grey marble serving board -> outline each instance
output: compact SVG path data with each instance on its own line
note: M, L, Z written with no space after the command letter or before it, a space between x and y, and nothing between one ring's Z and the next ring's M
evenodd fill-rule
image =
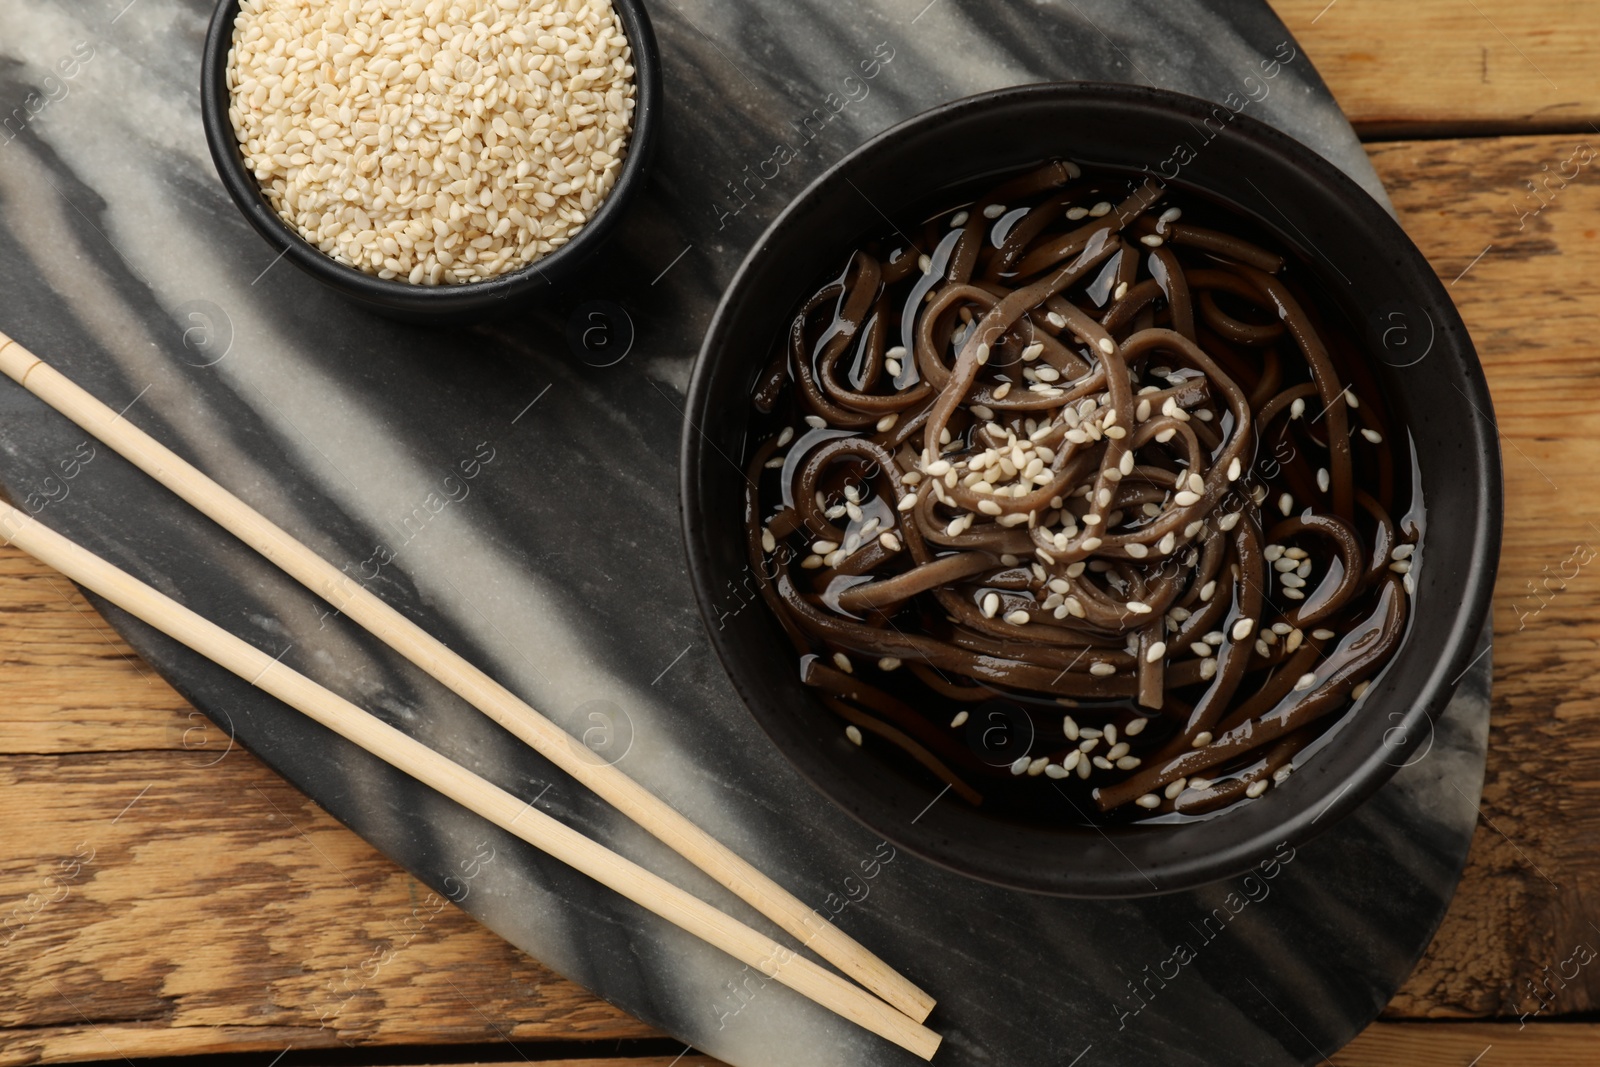
M1395 752L1408 765L1368 804L1272 873L1171 896L1112 904L1037 898L975 883L883 848L797 777L748 718L710 654L683 568L674 481L682 395L703 328L734 265L791 194L868 135L937 102L1006 84L1070 77L1147 83L1218 99L1249 94L1251 111L1319 149L1381 198L1383 192L1345 120L1303 54L1263 69L1295 45L1265 3L1168 0L978 3L959 0L655 0L669 106L654 180L601 267L521 320L475 331L433 332L387 323L347 306L274 257L225 199L202 142L197 89L207 0L9 0L0 14L0 208L0 327L57 365L571 729L937 995L942 1064L1296 1064L1320 1061L1369 1023L1414 965L1451 899L1474 827L1487 731L1488 654L1471 669L1434 735ZM573 874L112 609L106 616L188 698L344 823L523 950L645 1020L740 1067L907 1064L915 1061ZM82 464L82 433L8 382L0 392L0 484L46 522L503 786L763 928L766 923L505 734L103 448ZM796 156L772 173L779 142Z

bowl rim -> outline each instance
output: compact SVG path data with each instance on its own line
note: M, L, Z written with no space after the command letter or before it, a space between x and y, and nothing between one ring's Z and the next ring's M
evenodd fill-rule
M1139 86L1086 81L1058 81L1001 88L936 105L871 137L831 165L791 199L754 242L724 290L692 369L680 446L680 514L690 580L712 647L748 712L801 777L861 825L933 863L969 877L1010 888L1049 895L1091 898L1131 898L1194 888L1246 871L1282 841L1301 845L1343 818L1373 795L1401 765L1387 760L1388 735L1348 775L1325 784L1323 796L1344 784L1326 803L1311 803L1269 827L1203 856L1189 855L1162 872L1161 885L1139 870L1025 876L976 870L929 837L889 829L834 793L774 732L774 711L760 712L763 696L750 685L724 632L710 623L719 616L711 588L717 574L707 546L713 531L697 473L705 451L696 426L706 411L715 349L730 320L740 313L734 299L751 279L774 236L863 159L871 160L908 132L974 111L1037 98L1095 98L1099 103L1166 110L1193 119L1209 112L1215 103L1183 94ZM1489 617L1503 522L1501 462L1486 379L1472 342L1437 274L1394 217L1351 178L1312 149L1263 121L1238 113L1229 125L1295 167L1310 170L1312 181L1340 189L1347 209L1367 217L1373 240L1391 242L1418 287L1449 313L1455 336L1466 386L1462 394L1489 421L1489 432L1476 420L1469 436L1482 445L1467 477L1482 505L1467 539L1474 564L1463 582L1459 601L1438 603L1432 625L1447 626L1446 651L1413 687L1397 728L1413 734L1440 715L1472 660ZM1137 832L1170 834L1185 829L1185 824L1139 825Z
M634 70L635 104L625 159L615 184L586 223L568 243L521 268L488 279L448 285L420 286L398 279L384 279L339 262L310 244L273 210L260 183L245 166L241 149L228 116L229 97L226 76L234 26L242 0L219 0L209 22L202 55L201 98L202 121L210 154L222 184L246 220L280 255L322 283L346 295L377 307L440 316L479 310L522 295L542 284L552 286L579 268L613 231L630 198L645 184L648 167L656 149L662 92L659 48L647 10L641 0L610 0L628 38Z

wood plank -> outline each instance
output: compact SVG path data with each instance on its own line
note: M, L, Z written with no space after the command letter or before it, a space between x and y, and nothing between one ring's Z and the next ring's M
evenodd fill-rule
M5 688L0 714L0 753L28 753L166 749L205 745L204 721L123 642L64 578L7 545L0 552L0 673Z
M648 1030L519 954L448 907L370 978L361 964L406 936L399 926L428 892L240 751L228 752L217 733L194 732L187 707L115 638L69 586L11 550L0 550L0 841L0 942L9 915L16 938L0 952L0 1065L186 1053L387 1044L655 1036ZM1519 217L1513 199L1523 178L1567 157L1572 137L1373 145L1371 153L1409 228L1444 279L1452 286L1487 366L1505 439L1508 517L1496 609L1495 724L1484 811L1467 876L1437 941L1389 1009L1389 1018L1514 1016L1535 1006L1524 985L1555 971L1580 943L1600 947L1582 907L1583 888L1599 875L1600 704L1593 678L1600 661L1600 624L1591 611L1600 565L1585 565L1564 583L1554 577L1577 545L1600 548L1600 471L1592 442L1600 428L1600 368L1589 349L1600 330L1600 184L1578 179L1537 213ZM1556 989L1543 1016L1590 1009L1600 998L1600 967ZM1433 1041L1472 1030L1382 1025L1353 1049L1392 1048L1369 1041ZM95 853L67 880L81 844ZM322 1013L342 1004L328 1029L319 1029Z
M1430 126L1429 136L1491 131L1590 130L1600 114L1600 84L1592 75L1592 45L1600 28L1600 8L1586 0L1412 0L1406 3L1376 0L1271 0L1272 6L1300 42L1363 137L1419 135Z
M1524 1028L1514 1021L1496 1023L1376 1023L1330 1060L1337 1067L1392 1067L1400 1063L1412 1067L1520 1067L1531 1063L1544 1067L1591 1067L1596 1061L1596 1047L1600 1040L1600 1026L1590 1023L1531 1023Z
M1524 983L1559 965L1581 941L1600 947L1600 936L1583 908L1582 887L1600 875L1594 843L1600 824L1593 801L1600 786L1600 693L1594 683L1600 627L1592 607L1600 585L1600 564L1578 565L1600 548L1600 467L1594 442L1600 429L1600 368L1591 353L1600 328L1600 182L1579 180L1558 191L1539 213L1520 217L1515 199L1523 178L1568 157L1572 138L1530 137L1463 142L1418 142L1373 146L1370 153L1414 238L1447 283L1466 272L1451 288L1485 363L1501 431L1506 493L1504 545L1494 607L1496 632L1494 710L1484 810L1468 873L1438 939L1389 1009L1391 1015L1485 1015L1522 1012ZM1600 967L1558 994L1557 1011L1587 1010L1600 1001Z
M0 964L0 1064L8 1064L354 1044L651 1037L656 1032L551 973L431 893L241 750L212 765L207 753L183 751L9 756L0 761L0 825L7 827L0 865Z

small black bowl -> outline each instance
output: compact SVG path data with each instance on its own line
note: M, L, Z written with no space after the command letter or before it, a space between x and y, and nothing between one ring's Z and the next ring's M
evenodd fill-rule
M1317 153L1261 122L1190 97L1130 86L1050 84L1000 90L937 107L872 139L832 167L797 197L758 241L731 282L709 329L692 378L682 444L682 509L690 575L716 651L753 716L802 775L849 814L895 844L965 875L1023 890L1084 897L1140 896L1192 887L1245 871L1286 843L1301 844L1357 807L1418 751L1470 660L1489 610L1502 524L1500 462L1487 386L1465 328L1428 262L1380 205ZM1023 825L965 805L847 741L836 720L800 681L794 652L764 603L752 593L743 533L744 479L753 386L791 312L855 240L885 225L877 205L908 205L990 175L1063 156L1106 169L1159 171L1172 184L1229 205L1297 254L1321 289L1361 326L1381 389L1412 438L1426 523L1412 621L1397 653L1363 699L1292 776L1261 798L1192 822L1105 827ZM1381 349L1409 325L1414 348ZM1179 166L1181 144L1194 156Z
M384 280L336 261L306 241L273 210L253 173L246 166L228 115L227 64L240 0L220 0L210 22L204 50L201 89L202 116L210 153L225 188L247 220L275 251L333 290L391 318L436 325L491 319L522 309L587 264L612 233L629 200L643 187L656 142L661 100L659 49L647 14L640 0L611 0L631 47L636 83L633 126L621 171L608 195L582 229L567 244L522 268L484 281L423 287L398 280Z

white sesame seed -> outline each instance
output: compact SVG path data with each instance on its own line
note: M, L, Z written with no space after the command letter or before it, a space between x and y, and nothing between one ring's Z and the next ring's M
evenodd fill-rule
M853 666L851 661L845 653L841 652L835 652L832 658L835 665L842 671L846 673L853 673Z
M1140 238L1141 243L1151 248L1159 247L1164 244L1163 238L1154 234L1148 234Z
M1094 766L1103 770L1111 770L1113 766L1111 762L1103 756L1097 756L1092 758Z
M1271 649L1265 640L1258 639L1254 644L1255 651L1262 657L1270 657L1271 653Z
M980 365L985 365L988 361L990 354L990 346L986 343L980 343L977 347L975 353L975 360Z
M1294 503L1292 495L1286 492L1280 495L1278 502L1278 506L1281 513L1285 516L1290 515L1293 509Z
M1066 319L1056 311L1052 311L1046 314L1046 321L1053 327L1059 329L1066 327Z
M1088 210L1088 214L1092 217L1101 217L1109 213L1112 209L1113 205L1106 201L1100 201L1095 204Z
M810 554L801 563L802 569L817 569L823 566L823 559L820 555Z
M1211 744L1214 735L1209 731L1202 731L1195 736L1192 741L1192 747L1197 749L1206 747Z
M968 220L970 216L968 211L963 210L958 212L950 218L950 228L956 228L963 226Z
M1167 209L1159 216L1158 223L1164 226L1176 221L1182 217L1182 210L1175 206Z
M902 497L897 506L897 511L904 512L911 510L916 505L918 498L915 493L909 493Z
M1145 655L1146 662L1153 663L1160 661L1166 654L1167 648L1164 642L1158 641L1151 644Z
M1116 674L1116 668L1112 664L1098 661L1090 665L1089 670L1090 674L1097 677L1104 677Z
M1081 752L1073 750L1063 759L1061 765L1065 771L1069 772L1075 769L1083 760L1083 756Z
M813 415L807 415L804 420L808 426L814 429L819 429L824 428L828 425L825 419L819 416Z
M1079 206L1075 206L1068 209L1065 214L1066 218L1073 221L1083 218L1089 214L1088 209Z
M1114 764L1117 769L1125 771L1136 769L1142 762L1140 758L1130 755L1125 755L1116 759Z
M1125 296L1128 290L1128 283L1124 281L1118 283L1113 292L1113 300L1120 300Z
M1201 661L1200 668L1200 676L1202 680L1209 680L1215 676L1218 668L1218 659L1215 657L1207 657Z
M881 547L890 552L899 552L902 547L900 540L893 532L886 531L879 535L878 541Z
M1242 617L1235 622L1231 630L1231 635L1234 641L1242 641L1248 638L1252 632L1255 624L1253 619L1248 617Z
M1079 546L1086 552L1092 552L1102 547L1104 541L1099 537L1090 537L1083 540Z
M1013 776L1021 776L1027 771L1032 761L1029 756L1020 756L1010 766L1010 771Z
M1080 738L1079 728L1074 719L1070 715L1064 717L1063 724L1063 733L1069 740L1076 741Z
M1378 431L1368 428L1362 428L1361 435L1369 442L1375 444L1381 443L1383 439L1382 435Z
M761 541L763 550L768 553L774 552L776 548L776 540L769 527L763 527Z
M1245 792L1247 797L1253 799L1262 795L1267 789L1271 783L1268 779L1259 779L1248 786Z
M1216 580L1209 580L1202 588L1200 592L1200 600L1203 602L1208 602L1214 594L1216 586Z
M1180 778L1167 785L1162 794L1168 799L1174 799L1184 791L1187 785L1188 779L1184 778Z
M876 424L877 431L881 433L892 429L898 420L898 414L894 413L889 413L880 418Z
M793 427L785 426L779 434L776 444L779 448L786 446L794 437L794 431Z
M1139 601L1134 600L1126 602L1125 606L1128 611L1134 614L1146 614L1151 613L1153 609L1149 604Z
M845 730L845 734L849 741L857 746L863 745L863 737L861 732L857 726L851 724L846 726Z
M1125 728L1125 732L1127 736L1137 736L1142 733L1148 723L1148 718L1141 717L1136 718L1129 722Z
M1412 544L1402 544L1394 549L1391 554L1391 559L1395 561L1403 561L1411 557L1414 551L1416 546Z
M1298 678L1293 687L1295 691L1304 691L1314 687L1317 683L1317 679L1315 673L1306 673Z
M921 254L918 260L918 266L921 272L925 275L931 272L932 266L932 260L927 254Z
M1184 507L1190 506L1199 502L1201 498L1198 494L1186 490L1174 494L1173 501L1177 506Z
M1241 512L1234 512L1223 515L1218 521L1217 524L1218 529L1223 532L1231 531L1237 524L1241 516Z
M1040 757L1031 761L1028 766L1027 770L1028 776L1037 776L1043 772L1048 764L1048 759L1045 757Z
M1242 469L1239 457L1234 457L1230 462L1227 471L1227 477L1230 482L1237 480L1241 473Z
M951 721L950 726L953 728L958 728L965 724L969 718L969 712L964 709L957 712Z
M1130 558L1139 559L1147 558L1148 553L1148 549L1145 545L1135 542L1131 542L1125 546L1125 551Z
M826 556L839 548L839 543L826 540L820 540L813 543L812 550L817 554Z
M1286 588L1280 591L1285 597L1296 600L1300 600L1304 598L1304 593L1301 589L1293 588Z
M1290 404L1290 415L1291 419L1297 419L1303 416L1306 406L1303 398L1297 398Z
M925 469L927 474L934 477L939 477L948 473L953 469L948 460L939 459L927 464Z
M1080 758L1076 765L1076 771L1080 779L1088 779L1092 773L1092 766L1089 760Z
M1210 780L1198 777L1191 777L1188 782L1188 788L1197 791L1204 791L1210 788L1211 784Z
M1402 576L1402 584L1405 591L1408 595L1414 595L1415 591L1415 583L1412 575L1408 573Z
M1370 680L1365 680L1353 687L1351 691L1351 698L1353 701L1360 700L1365 694L1370 686Z
M1162 799L1155 794L1145 794L1136 799L1135 804L1146 809L1153 809L1159 807Z
M998 612L1000 605L1000 599L997 593L989 592L984 596L981 606L981 612L985 618L993 618Z
M990 204L984 207L982 213L985 218L994 219L999 217L1004 214L1006 209L1004 205L998 204Z
M1067 777L1070 772L1067 768L1060 764L1047 763L1044 769L1045 775L1053 779L1061 779Z
M1323 492L1328 492L1331 485L1329 471L1325 468L1318 468L1316 477L1319 490Z
M1005 621L1010 624L1016 626L1022 626L1029 622L1031 617L1027 611L1023 610L1015 610L1005 615Z
M1346 387L1343 395L1350 407L1354 409L1360 407L1359 401L1352 388Z

